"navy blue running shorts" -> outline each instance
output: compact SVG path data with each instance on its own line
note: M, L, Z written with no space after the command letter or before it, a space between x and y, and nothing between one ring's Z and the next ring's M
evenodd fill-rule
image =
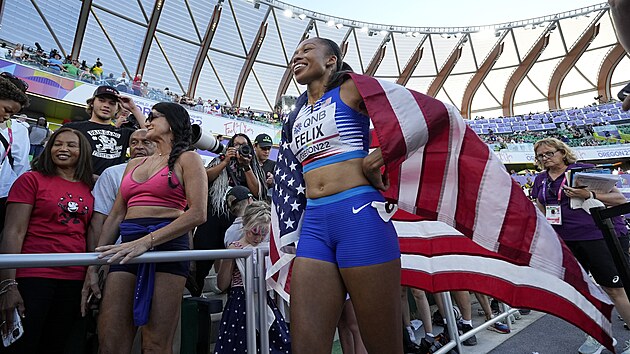
M384 198L377 190L370 186L360 186L334 195L315 199L308 199L296 256L321 260L335 264L340 268L346 268L381 264L400 258L400 251L397 234L391 221L384 221L371 202L384 202Z

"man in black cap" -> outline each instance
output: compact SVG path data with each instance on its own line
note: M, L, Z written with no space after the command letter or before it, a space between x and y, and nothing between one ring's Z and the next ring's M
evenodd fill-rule
M145 118L141 111L130 97L120 96L119 92L114 88L109 86L99 86L95 91L93 96L86 101L87 103L86 111L92 117L87 121L70 122L64 126L78 130L86 136L92 147L92 166L95 174L99 175L108 167L119 164L124 162L130 135L135 130L127 128L119 128L112 125L112 119L120 109L126 109L132 113L137 120L141 128L145 128Z
M273 181L274 173L276 162L269 159L271 149L273 144L272 140L270 136L264 133L257 135L254 141L254 146L257 159L260 166L263 170L265 174L266 178L266 183L270 194L274 183Z

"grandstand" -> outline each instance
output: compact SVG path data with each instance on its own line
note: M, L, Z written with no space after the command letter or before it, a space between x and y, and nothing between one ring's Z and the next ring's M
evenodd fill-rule
M288 64L294 48L301 39L310 36L328 37L340 43L347 62L357 71L402 84L457 106L465 117L512 117L525 114L587 106L598 96L605 103L627 82L630 62L617 42L605 3L533 19L485 26L463 27L405 27L366 23L318 13L275 0L149 1L83 1L81 6L71 7L61 6L59 1L29 1L8 0L4 2L0 39L10 43L40 44L44 48L56 48L61 54L83 59L92 64L99 57L106 73L126 73L130 79L139 73L154 88L169 88L173 92L262 111L272 111L284 95L296 96L305 89L293 80ZM534 129L549 129L550 121Z

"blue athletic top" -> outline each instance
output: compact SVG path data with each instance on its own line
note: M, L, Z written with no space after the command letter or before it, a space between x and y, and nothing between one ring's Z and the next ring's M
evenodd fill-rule
M362 158L368 155L369 143L369 117L347 106L340 98L340 87L336 87L323 95L313 106L305 105L300 108L292 128L292 140L290 148L302 165L304 174L315 168L356 158Z

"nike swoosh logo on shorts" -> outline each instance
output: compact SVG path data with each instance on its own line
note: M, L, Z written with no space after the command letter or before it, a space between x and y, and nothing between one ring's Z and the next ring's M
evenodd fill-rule
M352 210L353 214L357 214L358 213L363 209L372 203L370 202L369 202L364 205L358 208L354 208L353 206Z

